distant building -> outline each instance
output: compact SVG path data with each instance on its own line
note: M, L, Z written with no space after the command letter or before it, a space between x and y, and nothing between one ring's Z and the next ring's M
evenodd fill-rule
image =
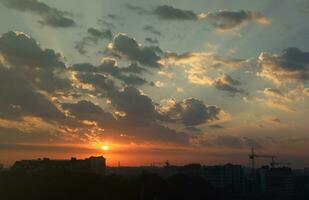
M12 167L13 170L20 170L28 172L33 172L43 170L65 170L77 172L90 172L102 175L106 174L105 173L106 165L106 161L104 157L102 156L98 156L100 157L92 157L85 159L80 159L72 158L69 160L54 160L47 158L40 159L34 160L26 160L16 161L14 165Z
M269 195L279 196L283 198L283 199L287 199L292 196L294 195L294 177L295 177L291 169L286 167L278 168L269 168L265 167L258 170L258 178L260 183L260 187L262 194Z
M204 176L208 182L209 181L214 187L219 188L225 188L229 187L235 189L239 191L243 191L244 189L244 182L245 180L244 175L244 171L241 165L237 165L227 164L226 165L210 166L204 166Z

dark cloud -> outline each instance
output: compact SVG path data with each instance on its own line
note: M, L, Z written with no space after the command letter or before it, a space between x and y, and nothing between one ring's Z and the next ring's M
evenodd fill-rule
M195 133L202 133L202 130L194 126L187 126L186 128L185 126L185 130Z
M25 143L29 143L44 142L54 140L59 140L58 135L52 131L42 130L33 130L29 132L25 132L15 128L1 127L0 125L0 145L3 144L8 144Z
M239 88L239 86L241 83L237 80L233 79L231 76L227 75L223 75L215 80L213 84L216 89L226 91L233 95L235 95L237 93L245 93L243 89Z
M5 118L15 120L20 120L26 116L32 116L39 117L45 120L50 121L56 121L63 120L65 117L63 113L45 96L34 89L29 81L22 76L17 74L11 70L0 66L0 107L5 109L0 109L0 118Z
M36 41L25 34L20 32L12 32L12 31L2 35L0 38L0 55L3 57L5 65L9 66L11 72L23 77L24 80L28 80L34 86L39 89L49 92L61 91L70 89L71 87L70 83L68 79L64 77L66 68L64 63L62 62L62 58L60 54L51 49L42 49Z
M162 33L153 26L147 25L148 26L144 26L144 30L149 32L158 36L162 36Z
M195 126L214 120L218 120L221 109L215 106L208 106L206 105L201 101L197 99L192 98L190 99L186 99L180 102L176 103L168 110L167 115L171 117L171 118L181 122L186 126Z
M156 15L160 18L166 20L197 20L199 16L192 11L188 10L184 10L170 6L166 5L159 5L161 6L157 6L154 10L153 13Z
M216 12L206 14L206 19L217 29L221 31L229 31L239 27L244 24L251 21L254 21L261 24L265 24L269 23L269 20L265 16L258 12L239 10L241 11L231 11L224 10Z
M112 36L112 32L109 30L101 30L103 31L93 28L89 28L88 30L88 34L90 35L92 40L96 43L97 43L99 39L110 39L111 41L113 34Z
M106 76L102 74L92 73L78 73L76 76L77 79L81 82L85 84L90 84L97 90L93 92L98 92L100 95L102 91L104 93L118 89L114 81L110 79Z
M123 73L128 72L129 69L130 71L129 67L123 68L118 67L115 60L111 59L104 59L102 63L99 67L99 71L112 76L122 81L126 84L130 86L135 85L142 85L148 82L144 79L138 76L130 74L131 75L126 75Z
M57 53L51 49L47 49L43 50L36 41L25 34L21 32L16 32L10 31L10 32L3 34L0 39L0 51L6 60L8 62L12 65L16 66L17 65L25 65L35 67L44 67L48 68L51 67L55 67L64 68L64 64L61 60L61 55Z
M261 53L259 57L259 62L261 69L260 76L267 78L276 82L281 83L287 81L296 81L305 82L309 80L309 52L304 52L296 48L289 48L284 50L282 54L273 54Z
M97 44L100 42L98 41L107 40L111 40L113 35L111 31L112 30L107 29L101 30L94 28L89 28L87 31L87 36L83 37L80 41L75 42L75 46L74 47L79 53L83 55L87 53L86 49L85 51L86 46L88 46L93 44Z
M147 96L143 94L135 88L131 87L127 87L122 90L116 90L112 91L107 95L115 111L124 113L114 118L112 114L103 110L100 106L96 105L89 101L80 101L76 103L66 103L62 104L62 107L79 120L83 120L96 122L102 129L107 130L103 133L107 136L118 137L119 141L123 140L144 142L147 141L160 141L162 142L187 144L189 137L187 134L173 130L160 124L160 121L164 121L166 120L155 108L154 102ZM116 135L121 133L122 136Z
M126 73L130 73L139 74L145 72L149 72L148 70L140 66L136 63L133 63L131 64L127 67L122 68L122 71Z
M225 128L225 127L221 125L216 124L214 125L210 125L207 127L217 129L221 129Z
M96 73L103 74L107 76L111 76L121 81L127 85L132 86L136 86L146 84L147 82L146 80L136 75L132 74L126 74L129 73L141 73L142 69L137 66L133 65L131 65L128 67L119 67L114 59L106 58L105 58L99 66L94 66L88 63L81 64L77 64L73 65L72 69L76 71L90 73Z
M105 16L110 19L117 20L121 19L123 18L116 14L109 14Z
M41 24L52 27L59 28L64 28L77 26L75 22L72 18L72 14L68 12L62 11L56 8L51 7L44 3L37 0L0 0L1 4L2 3L9 8L17 10L23 12L29 12L39 16L42 18L39 22Z
M187 134L173 130L160 124L160 122L172 122L165 116L164 116L156 110L155 104L152 99L145 95L135 88L131 87L127 87L122 91L117 91L110 95L111 102L115 109L125 113L125 116L118 120L121 128L123 128L125 133L142 138L153 141L165 141L173 143L179 143L184 144L188 143L189 138Z
M116 28L115 24L104 19L98 19L97 22L97 24L102 26L105 27L109 28L110 29Z
M0 37L0 95L0 118L19 123L27 123L24 117L36 117L41 119L43 124L53 127L68 137L75 133L81 141L91 137L96 137L100 138L106 135L115 138L120 137L119 141L136 141L140 142L151 141L163 141L169 143L188 144L189 140L187 133L179 132L162 124L171 123L174 122L156 109L156 103L149 97L133 87L125 87L122 91L114 79L120 80L128 85L136 85L145 80L135 75L148 71L134 63L127 67L119 67L114 59L105 58L99 66L94 66L90 64L78 64L68 69L62 61L62 57L50 49L42 49L32 38L22 33L10 32ZM65 103L61 101L62 95L66 95L72 90L83 94L77 97L81 99L89 94L96 98L109 100L108 111L87 100L74 101L70 100ZM60 84L65 81L70 87ZM19 138L20 133L15 130ZM103 135L105 129L108 133ZM144 47L139 50L144 52ZM69 75L73 79L68 79Z
M76 117L80 120L84 120L98 122L100 126L105 128L113 126L115 126L116 121L113 116L113 115L108 112L105 112L100 106L96 105L89 101L87 101L83 100L76 103L64 103L63 102L62 107L70 112L70 114Z
M152 67L158 67L162 66L158 63L160 59L159 53L160 54L162 54L162 50L158 47L154 46L146 47L141 45L133 38L131 38L125 34L120 33L115 36L112 44L110 50L112 50L114 53L126 58L132 61L137 62L143 65L146 65Z
M269 24L270 20L260 12L242 10L238 11L220 10L216 12L202 13L198 14L191 10L180 9L169 5L160 5L156 7L151 11L148 11L138 6L134 6L130 5L131 6L126 6L130 9L138 12L138 14L146 14L148 15L153 14L159 17L159 19L163 20L186 21L184 20L192 21L196 21L200 20L209 22L213 27L219 31L231 31L238 28L247 23L251 22L255 22L261 24ZM161 35L161 33L156 31L153 26L147 26L143 29L150 32L154 34Z
M128 3L125 5L127 9L132 10L136 12L140 15L149 14L149 11L142 7L135 5L133 5Z
M117 91L111 94L110 97L113 106L118 110L126 113L127 117L126 118L131 125L137 125L141 123L144 124L150 122L152 122L161 117L159 113L156 110L153 101L147 96L140 93L140 91L133 87L126 87L124 90L119 92Z
M144 39L146 40L145 41L151 44L158 44L158 40L157 39L153 39L153 38L148 37Z

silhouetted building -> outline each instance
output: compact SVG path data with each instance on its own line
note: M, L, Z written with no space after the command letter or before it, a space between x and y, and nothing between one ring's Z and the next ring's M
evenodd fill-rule
M282 199L290 199L294 194L294 175L291 169L286 167L278 168L270 168L264 167L258 170L258 180L260 184L261 193L267 195L273 195L277 197L282 197Z
M85 159L80 159L72 158L69 160L52 160L48 158L39 159L35 160L26 160L16 161L14 165L12 167L13 170L20 170L28 172L33 172L43 170L64 170L76 172L89 172L98 174L103 175L105 174L106 165L106 161L104 157L102 156L98 156L100 157L92 157Z
M244 171L241 165L237 165L227 164L226 165L214 166L205 166L204 169L204 175L207 181L209 181L214 187L219 188L227 188L227 187L235 189L233 190L243 191L244 189Z

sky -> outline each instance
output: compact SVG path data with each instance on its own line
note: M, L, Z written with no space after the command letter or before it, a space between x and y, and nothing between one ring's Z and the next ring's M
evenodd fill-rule
M309 165L309 28L309 0L233 0L193 0L158 0L154 1L126 0L0 0L0 162L8 166L21 159L33 159L44 157L64 159L72 156L82 158L94 155L105 155L108 165L147 165L168 161L172 164L199 163L210 165L230 162L249 166L250 147L254 147L257 153L277 156L277 160L292 163L292 167L301 168ZM258 164L270 163L268 159L259 159Z

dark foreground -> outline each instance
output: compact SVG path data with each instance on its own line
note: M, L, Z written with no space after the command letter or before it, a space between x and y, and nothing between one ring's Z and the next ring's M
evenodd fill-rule
M204 179L200 177L189 176L182 174L178 174L164 179L154 174L145 174L137 176L110 175L102 176L86 173L82 173L47 171L29 174L20 172L8 171L0 174L0 199L3 200L90 200L179 200L199 200L252 199L271 200L282 199L282 197L268 196L262 196L250 194L244 194L231 188L216 189ZM293 199L309 199L309 192L301 196L294 197Z

